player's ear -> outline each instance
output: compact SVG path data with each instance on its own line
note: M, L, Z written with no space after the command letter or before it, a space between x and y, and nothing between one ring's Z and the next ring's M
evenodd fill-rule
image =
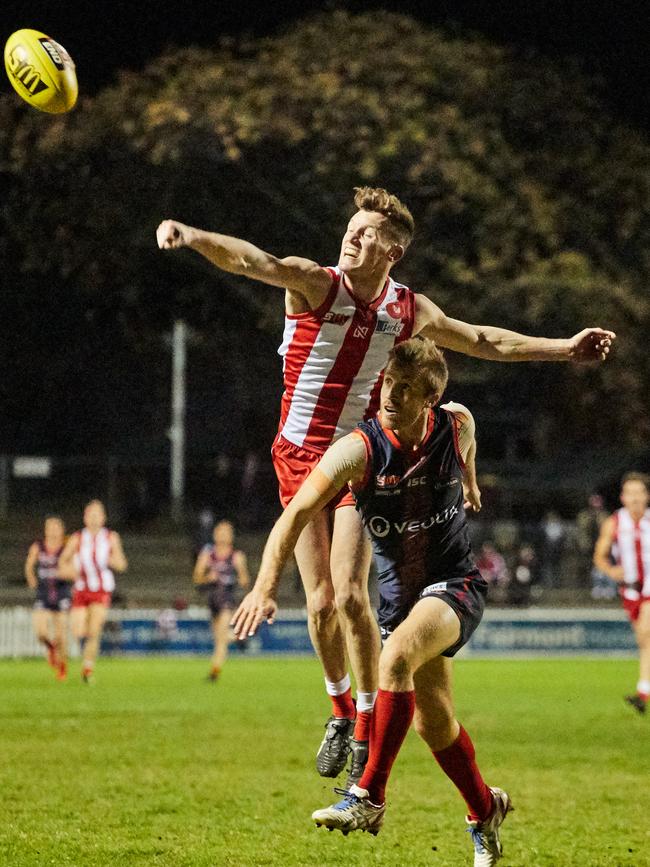
M400 260L403 257L405 250L403 246L399 244L393 244L389 249L387 255L388 258L393 264Z

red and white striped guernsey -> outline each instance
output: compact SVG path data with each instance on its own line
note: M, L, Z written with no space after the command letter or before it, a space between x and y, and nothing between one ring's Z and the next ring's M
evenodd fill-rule
M345 284L340 268L327 268L333 279L332 286L323 304L316 310L294 315L286 314L283 341L278 351L283 358L284 384L279 431L282 437L295 445L317 453L323 453L334 440L352 431L359 421L373 417L378 410L382 376L388 353L392 346L411 337L414 321L415 295L409 288L388 278L380 295L369 305L355 299Z
M77 532L79 546L76 558L79 573L79 577L75 584L75 589L80 591L103 592L112 593L115 587L115 582L113 573L108 567L111 550L111 530L102 527L94 536L87 528Z
M636 522L626 508L621 508L614 513L615 535L613 552L617 561L623 568L625 576L625 588L623 592L625 598L636 599L639 595L650 598L650 509L646 510L644 515Z

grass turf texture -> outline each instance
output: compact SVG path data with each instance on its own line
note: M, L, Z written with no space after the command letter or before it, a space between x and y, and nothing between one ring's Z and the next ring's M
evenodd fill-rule
M4 865L164 865L200 867L204 865L349 867L356 864L454 867L472 863L471 840L464 830L464 804L420 740L410 732L389 783L386 825L377 838L358 832L347 837L312 826L311 810L332 803L332 782L317 777L313 761L328 710L318 664L312 659L232 659L217 684L205 683L206 660L154 659L100 659L94 686L81 684L75 663L68 683L56 683L44 661L0 661L3 700L0 708L3 754L0 769L0 862ZM486 781L509 790L516 808L504 825L504 865L563 867L649 864L650 832L647 820L647 796L650 767L650 717L642 718L622 702L622 694L635 683L636 665L630 660L493 661L468 660L456 662L457 714L473 737Z

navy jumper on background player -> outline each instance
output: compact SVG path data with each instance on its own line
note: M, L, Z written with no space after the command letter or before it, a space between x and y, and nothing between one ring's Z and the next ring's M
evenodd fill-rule
M36 541L30 546L24 569L25 577L30 588L35 591L33 618L34 630L39 641L46 647L48 662L56 672L57 679L64 680L67 674L67 640L68 612L71 606L72 582L61 577L59 570L59 560L65 544L65 528L61 517L51 516L45 519L43 538ZM54 635L50 632L52 624Z
M447 381L447 368L443 357L432 341L413 338L395 347L390 353L382 387L378 417L331 446L271 531L255 586L243 601L232 621L238 638L253 634L262 621L272 622L277 607L275 600L280 574L305 523L348 481L355 495L358 508L371 537L378 570L380 621L385 639L379 662L379 688L371 726L368 761L359 780L342 791L343 800L312 815L317 824L344 831L367 830L376 835L384 820L386 784L394 761L412 722L466 802L474 846L474 867L490 867L502 856L498 830L511 806L509 796L500 789L487 787L478 768L471 738L454 717L451 681L452 657L471 635L482 617L488 587L474 565L463 508L480 509L480 492L476 481L474 423L470 412L458 403L437 407Z
M213 532L213 544L205 545L198 556L193 573L193 581L204 594L211 614L211 627L214 643L209 680L217 681L226 659L229 639L229 621L236 606L235 593L237 585L244 589L248 588L250 581L245 553L233 548L234 536L234 526L228 521L221 521L215 525Z

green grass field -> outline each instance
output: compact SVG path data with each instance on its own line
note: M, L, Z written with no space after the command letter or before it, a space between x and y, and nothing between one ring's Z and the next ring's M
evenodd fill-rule
M362 865L454 867L472 863L470 838L464 831L464 804L419 739L411 732L397 761L389 787L386 824L377 839L365 834L340 835L313 828L309 814L332 801L331 782L317 777L313 758L328 711L317 662L307 659L232 659L218 685L205 683L205 660L100 660L94 686L81 684L75 664L68 683L56 683L44 661L0 662L2 753L0 768L0 865L29 865L189 865L344 867ZM635 683L636 665L631 660L493 661L465 660L456 664L457 715L472 735L486 780L509 790L516 808L504 826L504 866L650 865L648 786L650 779L650 718L640 718L620 698Z

